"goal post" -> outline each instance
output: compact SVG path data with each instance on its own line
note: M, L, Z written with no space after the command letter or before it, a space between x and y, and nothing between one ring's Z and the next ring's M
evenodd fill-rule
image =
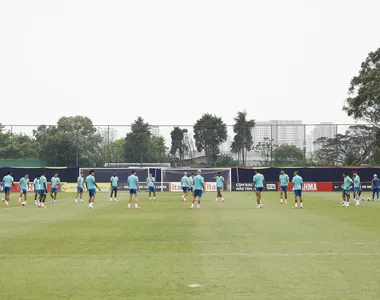
M166 168L162 170L162 181L168 183L170 187L170 191L182 191L181 184L181 179L184 175L185 171L189 177L192 173L196 176L199 168ZM206 190L211 191L216 191L216 185L214 177L218 171L224 177L225 183L225 188L228 192L232 190L231 178L232 178L231 172L231 168L200 168L201 174L204 178L206 185Z

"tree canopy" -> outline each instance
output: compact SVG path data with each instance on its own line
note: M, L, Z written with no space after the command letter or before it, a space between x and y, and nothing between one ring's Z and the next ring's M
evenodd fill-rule
M347 98L343 109L347 112L348 116L352 116L356 120L362 120L367 122L380 129L380 48L375 51L369 53L365 61L361 64L361 68L358 75L352 78L349 88L349 97Z
M253 144L252 130L255 125L255 120L247 120L247 112L245 111L241 112L239 111L234 119L235 123L233 126L234 136L233 141L231 145L231 152L238 154L238 161L242 160L242 165L245 165L247 152L251 150L254 143Z
M227 140L227 126L220 117L206 113L201 118L197 120L194 126L194 133L195 145L198 152L204 151L207 159L207 165L211 166L215 165L218 155L220 152L220 145Z

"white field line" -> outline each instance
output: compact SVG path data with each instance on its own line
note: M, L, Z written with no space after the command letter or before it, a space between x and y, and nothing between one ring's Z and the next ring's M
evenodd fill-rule
M120 241L110 240L108 241L72 241L74 242L69 241L66 243L70 243L73 245L93 245L117 243L118 245L127 244L139 244L148 243L157 245L162 244L201 244L207 245L208 244L252 244L262 246L268 245L272 246L280 244L290 244L321 245L330 245L337 246L342 245L346 246L351 245L380 245L380 241L364 242L356 242L344 241L340 242L334 241L282 241L272 242L246 241L162 241L137 241L139 240L131 241ZM13 242L9 242L13 246L29 246L31 243L20 242L22 243ZM55 243L55 241L47 240L47 242L51 245ZM3 246L7 246L7 242L3 240ZM36 239L33 239L33 243L35 243ZM39 242L46 242L44 240Z
M43 258L50 257L97 257L101 258L108 257L185 257L189 256L194 257L198 256L201 257L319 257L337 256L348 257L357 257L376 256L380 256L380 252L366 253L359 253L361 252L353 253L336 252L314 253L270 253L258 252L254 253L249 253L137 253L120 253L110 254L112 253L104 254L87 254L65 253L56 253L34 254L10 254L6 254L4 253L0 254L0 257L39 257Z

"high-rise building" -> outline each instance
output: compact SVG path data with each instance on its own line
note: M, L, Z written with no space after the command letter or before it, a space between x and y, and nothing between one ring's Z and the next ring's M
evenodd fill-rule
M305 147L305 126L303 125L301 120L271 120L269 121L257 121L252 133L254 141L256 144L263 141L265 139L272 139L274 144L279 145L285 144L294 145L302 149Z
M160 130L159 126L150 126L150 129L152 136L156 136L156 137L160 136Z
M331 122L321 122L320 124L316 125L312 133L313 139L313 151L319 150L319 146L315 144L315 140L316 141L320 138L324 137L325 138L334 138L337 134L337 126L335 125Z

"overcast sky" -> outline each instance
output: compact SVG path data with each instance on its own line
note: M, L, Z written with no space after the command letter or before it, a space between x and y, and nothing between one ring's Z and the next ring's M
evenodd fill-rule
M250 117L258 120L279 119L301 119L307 122L330 121L340 123L354 122L341 111L350 81L369 52L379 47L379 22L380 0L321 0L317 1L295 0L235 1L212 0L190 1L172 0L96 1L92 0L38 1L0 1L0 122L4 124L53 124L63 115L87 115L97 124L130 124L139 114L152 124L193 124L202 113L210 112L222 117L227 124L231 124L236 111L246 109Z

